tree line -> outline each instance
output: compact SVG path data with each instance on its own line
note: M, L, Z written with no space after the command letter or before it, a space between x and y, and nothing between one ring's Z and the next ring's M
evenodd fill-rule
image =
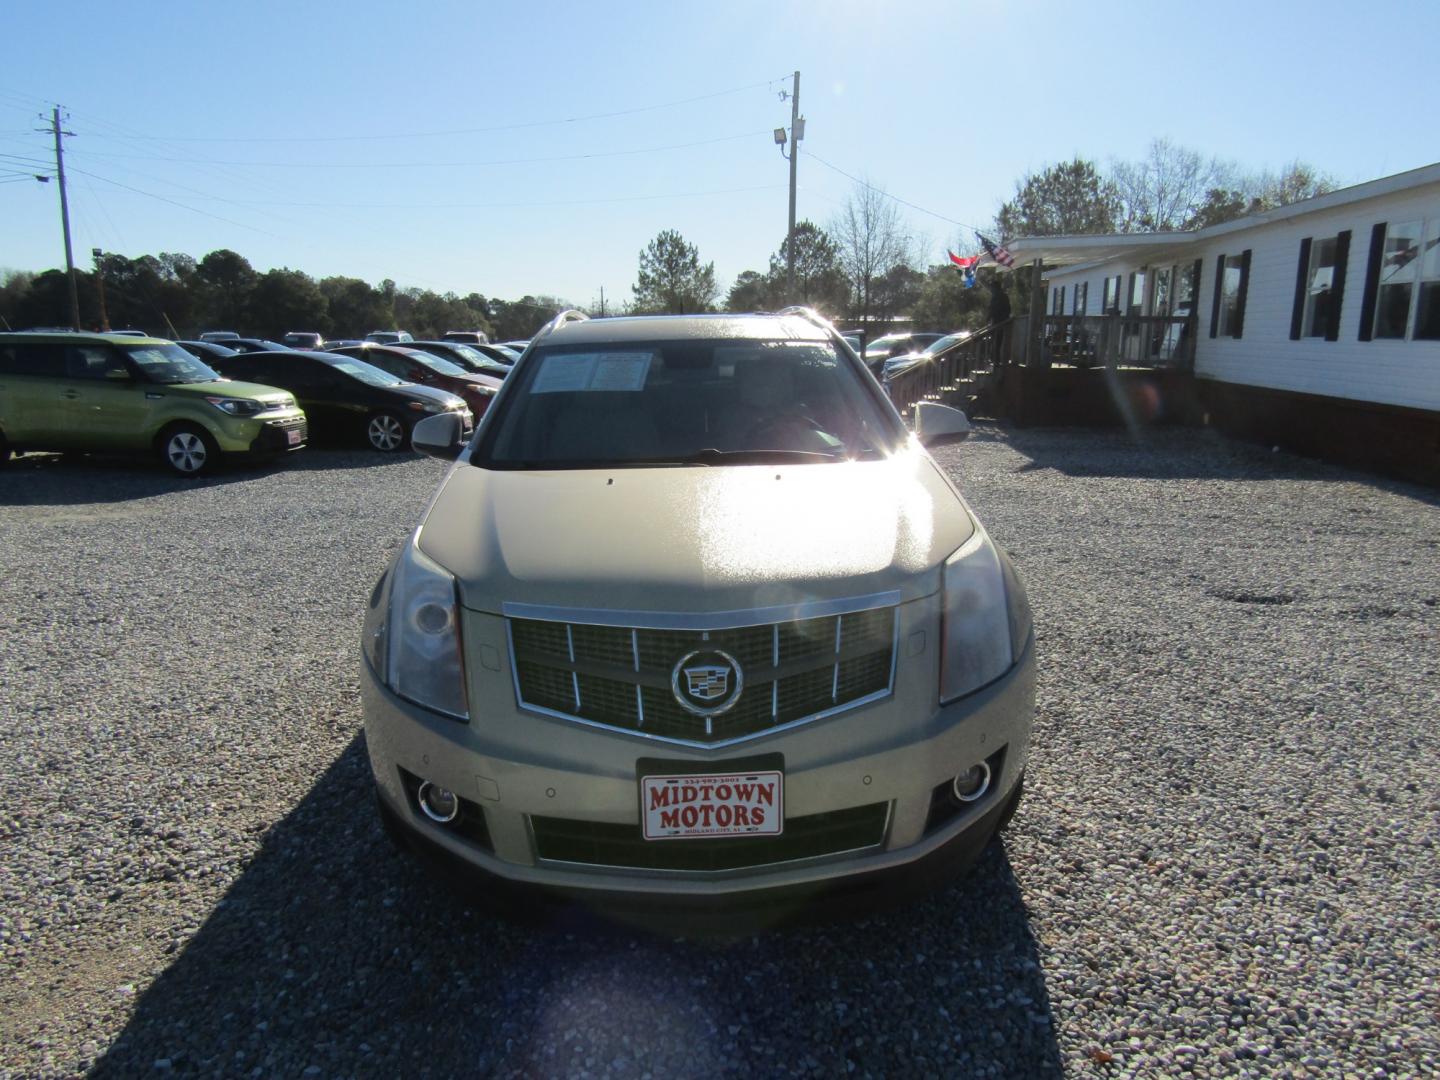
M131 258L115 253L102 254L94 271L76 270L81 328L136 328L164 336L193 337L206 330L223 329L273 339L291 331L318 332L330 338L360 337L374 329L404 328L422 339L452 330L483 330L495 340L527 339L563 304L553 296L525 296L515 301L399 287L389 278L374 286L356 277L334 276L316 279L301 271L282 268L259 273L241 254L222 248L197 260L188 254L164 253ZM65 271L49 270L39 273L12 270L0 283L0 321L12 328L69 325L70 309ZM101 316L101 285L107 319Z
M1335 181L1299 160L1275 173L1246 171L1234 163L1203 155L1165 139L1155 139L1141 160L1113 160L1107 168L1080 157L1022 176L985 230L1005 243L1016 237L1195 230L1332 191ZM793 284L787 271L788 239L784 239L764 270L747 269L739 274L722 302L728 311L775 310L791 302L810 305L838 320L857 323L884 322L906 312L914 329L947 330L983 325L989 306L988 290L964 289L951 264L928 261L929 239L906 230L894 201L877 185L858 182L841 210L823 227L808 221L798 222L794 233L795 263ZM682 313L714 310L721 299L712 264L701 263L697 248L674 231L661 232L641 253L632 309L643 312ZM1000 275L1015 313L1028 311L1029 295L1021 275ZM949 245L959 252L973 252L978 246L970 230L963 230Z
M697 247L675 230L663 230L640 251L632 299L620 311L635 314L775 310L793 303L807 304L840 321L874 325L908 314L915 329L950 330L983 325L989 303L988 290L964 288L950 263L932 261L933 239L907 229L895 201L878 185L860 181L837 213L824 225L802 220L760 269L743 270L723 295L712 262L702 262ZM376 328L402 328L424 337L455 329L483 329L497 341L529 337L564 304L552 296L525 296L516 302L398 287L388 278L377 287L353 277L315 278L283 267L259 274L243 256L224 248L196 260L187 255L101 256L100 267L111 325L189 336L208 328L235 329L273 338L295 329L317 331L330 337L360 336ZM1276 173L1251 170L1157 138L1140 160L1112 160L1107 167L1080 156L1022 176L985 229L1003 242L1023 236L1192 230L1333 191L1334 180L1299 160ZM39 274L13 272L0 283L0 320L13 327L66 324L69 316L65 274L53 269ZM100 326L96 273L78 271L82 326ZM999 275L1016 314L1028 311L1029 295L1019 274ZM947 241L958 252L973 252L978 245L967 228ZM791 243L794 247L793 283L788 270Z

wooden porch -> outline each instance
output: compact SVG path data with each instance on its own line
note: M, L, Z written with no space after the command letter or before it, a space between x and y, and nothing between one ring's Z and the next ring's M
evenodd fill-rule
M1194 316L1116 316L1045 315L1016 317L1004 324L983 328L954 346L895 374L885 385L893 403L907 419L920 401L936 401L963 409L968 415L1010 420L1021 425L1126 425L1189 417L1194 412L1192 379L1196 328Z

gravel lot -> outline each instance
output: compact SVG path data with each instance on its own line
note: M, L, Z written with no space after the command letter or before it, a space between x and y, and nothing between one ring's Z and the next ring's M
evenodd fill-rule
M987 429L938 455L1027 577L1042 651L1039 714L1027 799L1009 833L966 880L898 912L726 940L664 938L578 918L545 928L498 921L435 884L387 846L372 812L356 690L358 620L374 578L420 512L444 467L432 460L313 450L286 466L186 484L145 465L22 458L0 475L0 1074L331 1076L797 1074L1034 1076L1432 1075L1440 1071L1440 500L1436 494L1185 431L1148 436Z

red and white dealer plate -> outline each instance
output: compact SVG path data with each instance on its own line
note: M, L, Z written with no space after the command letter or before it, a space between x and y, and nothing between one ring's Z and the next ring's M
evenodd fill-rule
M643 776L640 781L643 837L648 840L756 835L779 836L783 830L783 774L777 770L751 773Z

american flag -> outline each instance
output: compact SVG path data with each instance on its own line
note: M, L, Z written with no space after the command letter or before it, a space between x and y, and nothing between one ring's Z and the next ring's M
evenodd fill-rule
M1003 246L999 246L984 236L976 232L976 237L989 255L998 263L1008 268L1014 266L1014 258Z

